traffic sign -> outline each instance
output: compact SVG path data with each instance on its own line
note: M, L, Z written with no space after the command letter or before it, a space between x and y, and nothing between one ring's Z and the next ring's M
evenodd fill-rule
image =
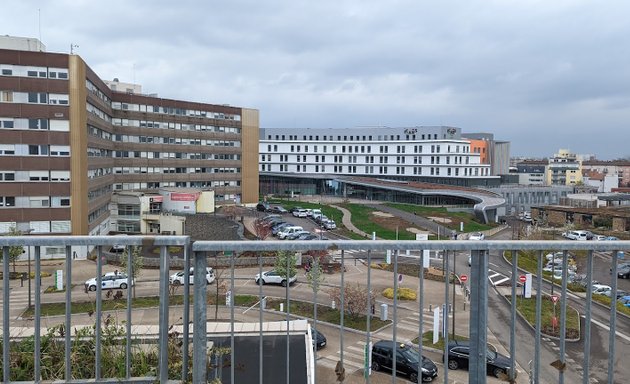
M462 274L460 277L461 282L465 282L464 283L467 281L468 277L466 274Z
M519 277L519 281L522 283L525 283L527 279L528 278L524 275L520 275Z
M403 279L403 274L399 274L398 277L399 284L400 283L402 283Z
M552 295L551 298L552 301L555 305L558 302L559 298L559 296L557 295Z

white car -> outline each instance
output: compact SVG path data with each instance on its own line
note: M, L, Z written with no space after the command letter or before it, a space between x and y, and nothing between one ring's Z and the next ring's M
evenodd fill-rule
M612 289L610 286L601 284L593 284L592 287L592 293L601 295L610 296L612 291Z
M262 273L262 279L260 274L256 274L255 279L256 284L280 284L285 288L287 284L286 278L282 276L276 271L272 270L273 271L267 271ZM297 280L297 275L293 275L289 280L289 284L294 284Z
M598 241L604 241L606 238L606 236L602 235L595 235L594 233L593 238L593 240Z
M183 285L185 282L185 271L181 271L174 274L169 277L169 283L173 285ZM206 267L206 274L205 279L207 284L212 284L215 279L215 273L211 267ZM192 285L194 284L194 267L191 267L188 274L189 278L189 284Z
M299 209L294 211L293 212L293 216L296 217L307 217L307 210L305 209Z
M101 289L127 289L129 285L127 274L116 271L114 272L109 272L101 277ZM93 278L88 280L84 284L86 291L97 291L97 278ZM131 285L134 285L133 280Z
M332 220L327 220L321 223L322 227L323 227L328 230L332 230L337 228L336 223Z
M485 239L485 235L484 234L480 232L476 232L469 235L469 240L483 240Z

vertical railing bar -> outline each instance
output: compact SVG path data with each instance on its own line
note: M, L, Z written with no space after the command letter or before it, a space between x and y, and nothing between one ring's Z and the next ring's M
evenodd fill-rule
M201 273L194 273L193 319L193 383L204 383L208 381L207 372L207 347L207 316L206 312L207 306L206 302L207 296L207 292L206 287L203 282ZM195 264L194 269L198 271L205 271L207 266L206 252L195 252L193 255Z
M473 250L471 253L472 258L471 263L471 298L469 327L470 331L470 352L469 381L473 383L480 384L486 383L487 325L488 270L487 251L483 250ZM447 370L447 364L443 370Z
M345 252L343 249L341 252L341 278L340 301L341 301L340 306L340 356L341 366L344 367L344 329L345 299L345 278L344 274L345 266Z
M96 305L95 334L96 338L95 355L95 377L97 381L101 379L102 370L101 370L102 348L101 350L102 332L101 328L102 320L102 261L103 255L102 246L98 246L97 259L96 284Z
M617 299L618 283L617 285L618 277L618 251L616 250L612 252L612 271L611 275L612 281L612 287L610 313L609 347L608 360L608 384L614 384L614 366L616 349L615 346L616 331L617 309Z
M567 290L568 268L568 251L563 251L562 269L561 308L560 326L559 359L562 363L565 363L566 343L566 308L567 300L566 296ZM564 371L559 369L559 384L564 384ZM552 275L552 281L554 278Z
M183 247L184 255L184 276L183 309L183 315L182 322L183 330L182 359L182 382L188 382L189 359L190 328L190 259L191 245L188 244ZM216 271L214 271L215 275L216 277Z
M290 263L291 259L290 255L287 255L286 276L286 281L287 279L285 290L287 304L286 313L286 384L290 384L290 326L289 328L290 320L290 293L289 289L290 285L289 283L290 279L290 272L291 268Z
M516 290L517 283L518 265L518 253L512 249L511 253L512 259L512 271L511 308L511 316L510 339L510 372L507 374L512 382L514 380L515 366L515 358L516 354L515 352L516 336L515 332L516 324L516 310L517 306L516 299L517 301Z
M125 247L127 259L127 297L126 320L126 346L125 369L127 379L131 378L131 333L132 311L132 291L134 282L134 272L132 263L133 257L133 247L129 245Z
M235 263L236 251L232 251L230 261L231 274L230 285L230 300L228 304L230 309L230 318L231 322L230 329L230 373L231 383L234 384L235 382L235 339L235 303L235 293L234 289L235 271Z
M34 347L35 351L35 357L34 378L35 382L41 382L41 306L41 250L40 246L35 246L35 304L34 321L35 343Z
M420 250L419 282L418 296L419 302L418 306L419 318L418 335L419 333L418 348L420 358L418 364L418 380L422 382L422 370L423 360L422 356L423 350L423 325L424 303L424 292L423 288L424 282L424 251Z
M371 331L371 320L372 316L371 309L372 294L371 281L371 250L367 250L367 255L367 306L366 333L366 347L368 362L371 357L370 343ZM367 366L366 372L364 374L366 384L370 384L370 378L371 366Z
M169 297L168 293L169 275L169 254L168 247L164 245L160 245L160 268L159 273L160 279L159 283L160 289L159 316L159 344L160 348L159 355L159 381L162 383L166 383L168 379L168 344L169 316Z
M395 367L397 367L397 306L398 302L397 298L398 294L398 250L393 251L394 263L394 286L393 319L393 346L392 353L393 357L392 362L392 369L391 373L392 377L392 383L395 384L396 380L396 371Z
M445 250L443 255L445 268L444 272L445 286L445 302L442 313L442 328L444 344L443 351L444 355L443 359L444 367L444 382L447 383L448 381L448 345L449 341L448 328L449 298L449 251Z
M65 371L65 377L67 381L72 380L71 351L71 320L72 298L71 292L72 282L72 269L71 246L66 246L66 255L65 259L66 265L65 288L65 297L66 301L65 310Z
M263 379L264 375L263 368L263 355L264 342L263 335L263 300L262 277L262 268L263 264L262 260L262 256L260 252L257 253L258 258L258 262L259 272L258 271L259 281L258 285L259 291L259 354L259 384L263 384Z
M543 252L538 250L537 271L536 303L536 315L535 338L534 374L534 383L538 384L539 380L540 359L541 349L541 328L542 306L542 299L543 295L542 288L543 273L542 275L543 263Z
M10 330L9 324L10 318L9 314L10 310L10 288L9 281L10 283L9 274L9 247L4 245L3 250L3 301L3 382L9 382L10 374L9 368L10 364L10 334L9 330Z
M587 260L587 286L585 310L585 337L583 354L584 358L583 367L583 384L590 384L590 362L591 340L591 315L592 293L592 279L593 257L593 251L588 251Z

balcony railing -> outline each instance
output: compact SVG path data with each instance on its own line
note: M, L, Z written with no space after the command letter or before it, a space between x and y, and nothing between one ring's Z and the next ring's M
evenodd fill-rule
M621 359L628 351L630 317L618 313L615 298L617 294L617 251L630 250L630 241L279 241L200 241L191 243L187 236L71 237L0 237L3 259L2 310L2 380L16 380L38 382L43 379L64 382L79 380L131 382L177 381L206 382L218 373L208 343L213 335L207 329L213 308L208 305L209 294L216 290L206 286L205 270L217 258L230 264L221 277L229 294L226 304L219 307L229 320L222 334L230 343L221 360L223 382L236 382L243 371L249 369L253 382L270 382L264 366L269 346L263 340L269 333L264 324L274 319L289 322L296 319L289 303L308 297L292 288L247 287L254 276L244 276L235 268L239 255L262 256L265 252L288 251L300 254L306 251L327 251L344 267L359 266L351 272L342 267L324 286L330 288L347 286L350 281L357 283L367 291L365 307L366 331L348 331L346 302L342 288L339 312L337 372L322 365L316 350L300 355L291 353L289 340L297 328L285 325L274 332L286 335L281 372L275 371L274 382L331 382L331 378L345 376L345 382L372 382L374 375L350 375L352 369L357 373L357 362L349 362L350 356L356 357L356 347L343 340L361 338L360 345L368 345L384 337L377 331L371 331L370 321L375 321L373 298L379 294L375 289L386 285L398 292L403 278L399 273L404 267L426 265L426 260L453 273L456 263L471 256L470 275L466 278L444 279L430 297L426 293L436 283L425 280L424 268L417 268L419 275L406 277L419 294L415 303L402 304L396 295L391 301L378 300L391 311L391 333L386 336L397 342L408 342L409 325L401 325L403 312L417 311L417 335L422 335L432 323L424 319L427 303L439 300L442 304L444 348L442 352L417 344L420 354L432 350L440 366L437 381L446 383L461 372L448 370L449 318L456 325L454 317L466 312L467 323L456 323L470 341L470 362L466 382L483 383L487 382L486 361L489 330L489 300L495 290L503 297L508 316L502 320L508 331L506 335L493 336L506 349L509 360L505 380L516 382L590 382L594 378L610 383L621 382L627 375ZM127 246L127 276L133 276L132 246L159 248L159 268L152 281L137 280L135 288L151 285L159 300L155 321L151 323L134 316L132 289L127 289L120 303L124 313L121 329L113 341L103 336L110 317L104 314L103 254L114 244ZM53 299L44 299L42 278L35 278L32 323L11 311L22 305L13 294L23 282L8 280L11 273L10 255L13 247L24 247L33 258L34 276L41 276L42 266L41 248L47 246L66 247L63 264L65 293L59 301L66 303L63 318L47 320L42 316L42 306ZM92 276L97 276L93 320L84 314L72 314L72 307L85 293L72 285L78 282L73 274L73 246L95 246ZM535 294L535 315L531 325L518 318L517 304L522 295L520 277L526 274L516 266L523 252L532 252L536 261L530 288ZM259 314L252 332L258 335L258 355L247 368L236 359L235 343L244 312ZM185 271L194 266L194 287L184 278L181 320L174 318L171 303L175 297L169 283L169 265L173 258L183 259ZM559 337L553 353L544 343L542 302L549 289L557 295ZM604 312L600 304L592 301L594 259L611 267L611 303ZM581 344L571 344L571 350L581 349L583 361L568 356L566 322L570 306L579 307L584 329L579 329ZM569 253L583 254L586 294L574 295L568 289ZM561 280L554 284L535 276L543 276L543 260L549 251L561 253ZM43 344L53 342L63 343L62 371L52 372L41 365L51 363ZM124 362L116 375L103 377L102 362L113 349L124 350ZM498 267L489 265L490 256L512 260L511 266L502 269L507 287L493 287L492 277ZM154 346L156 360L142 363L151 367L138 375L141 363L133 359L137 350L148 351ZM246 291L258 298L247 310L234 306L235 295ZM264 310L264 304L271 291L286 305L284 312ZM32 367L15 365L25 348L18 343L31 340ZM593 325L602 323L608 339L592 344ZM311 303L329 303L325 290L313 290ZM297 378L291 367L306 359L306 376ZM86 350L94 353L77 360L77 350L87 340L94 343ZM391 273L371 268L373 263L391 261ZM77 331L81 322L93 327L93 335ZM94 369L79 372L76 365L88 360ZM52 339L42 324L60 326ZM263 273L263 257L258 257L259 264L247 270ZM455 305L455 297L467 304L465 311ZM581 373L567 368L573 363L581 367ZM176 358L181 361L176 371L170 365ZM548 356L556 359L550 372ZM527 353L516 354L524 348L523 343L529 348ZM455 287L465 294L457 297ZM438 252L441 259L431 257Z

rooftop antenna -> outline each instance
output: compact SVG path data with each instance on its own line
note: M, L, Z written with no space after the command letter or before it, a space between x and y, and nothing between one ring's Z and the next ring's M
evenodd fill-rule
M73 51L74 53L74 48L78 48L80 46L72 43L70 45L70 54L74 54Z

